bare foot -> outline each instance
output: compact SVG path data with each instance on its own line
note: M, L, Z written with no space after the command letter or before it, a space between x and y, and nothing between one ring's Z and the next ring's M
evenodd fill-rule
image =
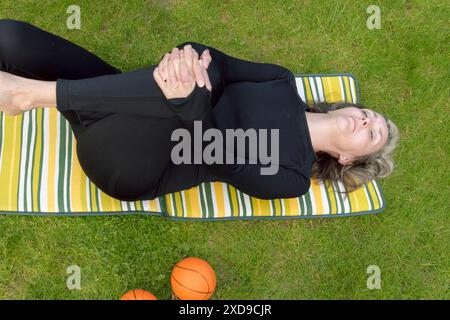
M0 70L0 111L2 111L8 115L18 115L23 113L32 109L31 104L32 106L31 98L29 90L27 90L27 86L30 79L20 77Z

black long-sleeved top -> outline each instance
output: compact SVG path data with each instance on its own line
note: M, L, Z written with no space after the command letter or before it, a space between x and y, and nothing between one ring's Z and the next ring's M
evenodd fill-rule
M212 59L208 72L213 88L212 94L204 87L196 87L187 98L176 98L167 100L169 106L180 118L193 137L193 124L195 120L201 120L203 133L207 128L219 128L225 138L225 129L267 129L268 138L270 142L270 129L279 129L279 169L275 175L261 175L260 167L267 167L270 165L262 165L259 160L255 165L246 160L244 164L184 164L178 165L172 164L160 182L157 192L162 194L179 190L180 185L184 184L184 189L206 181L222 181L230 184L248 195L263 199L286 198L301 196L309 190L312 164L317 158L312 146L305 113L309 107L301 100L296 87L295 78L291 71L279 65L268 63L256 63L234 58L214 48L194 42L186 42L176 47L180 49L190 43L200 56L205 49L209 49ZM249 146L246 144L247 156Z
M267 150L271 151L270 138L270 129L279 129L279 168L277 173L272 175L261 175L261 167L270 167L259 162L253 164L248 160L244 163L204 164L184 164L176 165L171 161L162 173L157 185L136 200L148 200L165 194L187 189L207 181L222 181L253 197L267 199L296 197L305 194L309 190L312 164L317 158L312 146L305 114L308 108L298 95L294 75L287 69L276 64L250 62L232 57L214 48L194 42L186 42L178 46L179 50L189 43L200 55L205 49L209 49L212 59L207 71L212 84L212 94L204 87L195 86L191 94L185 98L166 99L153 77L154 66L119 74L107 75L91 78L72 80L57 78L57 104L60 111L69 110L76 110L80 113L87 112L112 112L157 118L176 117L181 120L180 126L186 127L194 138L193 126L196 120L202 121L202 132L211 127L219 129L225 137L225 129L267 129L269 144ZM246 143L246 152L250 147ZM206 141L203 146L210 144Z

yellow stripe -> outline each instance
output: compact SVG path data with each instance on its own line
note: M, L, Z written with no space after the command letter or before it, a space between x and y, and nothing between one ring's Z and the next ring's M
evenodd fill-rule
M346 102L352 102L352 98L350 88L348 77L343 76L342 78L343 78L345 89L347 100Z
M330 103L334 103L342 101L341 93L340 88L340 82L338 77L324 77L322 81L323 83L325 98L326 101Z
M157 200L153 199L155 200L149 200L148 203L150 212L151 211L158 211L157 208L158 208L157 205Z
M303 82L305 85L305 95L307 100L307 104L313 104L313 97L310 85L307 77L305 77L303 78Z
M274 202L274 214L272 215L277 216L281 215L281 199L276 199L272 202Z
M259 206L261 211L261 216L272 216L271 204L271 200L263 199L259 199L258 202L259 202Z
M169 216L173 216L174 214L173 215L173 210L171 200L171 194L167 194L166 196L165 194L165 201L166 199L165 203L166 201L167 212Z
M316 212L313 213L319 214L323 214L325 210L324 209L324 204L323 206L324 201L322 191L320 187L319 182L317 179L311 179L311 187L313 191L314 195L314 199L313 200L315 204L316 208Z
M83 209L81 195L82 197L81 186L80 182L81 180L82 170L79 164L76 152L76 139L73 140L72 172L71 193L71 197L72 201L73 211L84 211Z
M231 216L237 216L241 214L239 211L238 201L237 198L236 193L236 189L231 185L229 185L230 194L231 200L231 205L232 209Z
M286 216L295 216L299 214L299 207L298 202L296 198L285 198L287 199L283 199L285 205L286 211Z
M358 200L359 206L361 211L365 211L369 210L369 205L366 194L363 187L361 187L356 190L355 189L356 196Z
M190 200L191 207L191 211L190 216L198 218L201 217L201 207L199 195L199 188L197 187L193 187L189 189L187 193L188 193Z
M11 211L18 211L17 202L18 176L19 172L18 167L18 163L20 155L20 125L22 116L9 116L4 114L5 123L4 132L12 133L13 134L4 140L2 159L2 169L0 179L0 186L6 186L8 192L2 192L0 195L0 203L4 210Z
M179 191L174 193L175 203L175 205L177 209L177 213L179 217L182 217L184 211L182 205L181 193Z
M215 200L217 211L216 213L219 218L225 217L225 205L223 192L222 183L220 182L213 182L212 185L213 185L213 189L215 193Z
M55 178L56 154L57 136L56 138L57 132L57 114L54 112L49 112L49 145L48 168L48 190L46 191L48 195L48 212L54 212L57 210L55 202L55 196L54 191L56 187L55 184Z

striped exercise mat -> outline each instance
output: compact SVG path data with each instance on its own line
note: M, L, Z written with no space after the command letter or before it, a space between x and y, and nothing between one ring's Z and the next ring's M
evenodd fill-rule
M55 109L44 108L30 111L18 116L8 116L0 111L0 214L37 215L100 215L123 214L149 214L184 220L213 220L263 218L305 218L355 216L365 214L378 213L384 210L385 203L383 194L378 181L374 180L345 197L338 191L343 191L343 184L338 182L326 187L322 181L312 179L310 191L301 197L283 199L265 200L252 197L225 183L219 182L208 182L192 188L163 196L153 200L127 202L114 199L100 190L89 180L80 167L76 153L76 142L69 124L63 116ZM296 83L300 97L309 103L348 101L359 102L359 97L357 80L351 74L315 74L313 75L296 75Z

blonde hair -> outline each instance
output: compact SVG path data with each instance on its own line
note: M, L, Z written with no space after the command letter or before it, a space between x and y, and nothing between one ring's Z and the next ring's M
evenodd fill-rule
M399 130L393 122L384 116L386 120L388 129L388 137L384 146L378 151L374 153L358 157L349 165L343 165L338 162L336 158L325 152L317 152L317 160L313 163L312 172L312 176L317 179L322 179L327 186L332 181L341 180L344 185L346 191L344 193L352 192L373 179L388 177L393 171L395 162L391 156L391 154L396 147L400 138ZM354 107L362 109L370 109L362 104L348 103L333 103L335 104L322 103L314 105L309 105L310 112L319 113L325 113L347 107Z

